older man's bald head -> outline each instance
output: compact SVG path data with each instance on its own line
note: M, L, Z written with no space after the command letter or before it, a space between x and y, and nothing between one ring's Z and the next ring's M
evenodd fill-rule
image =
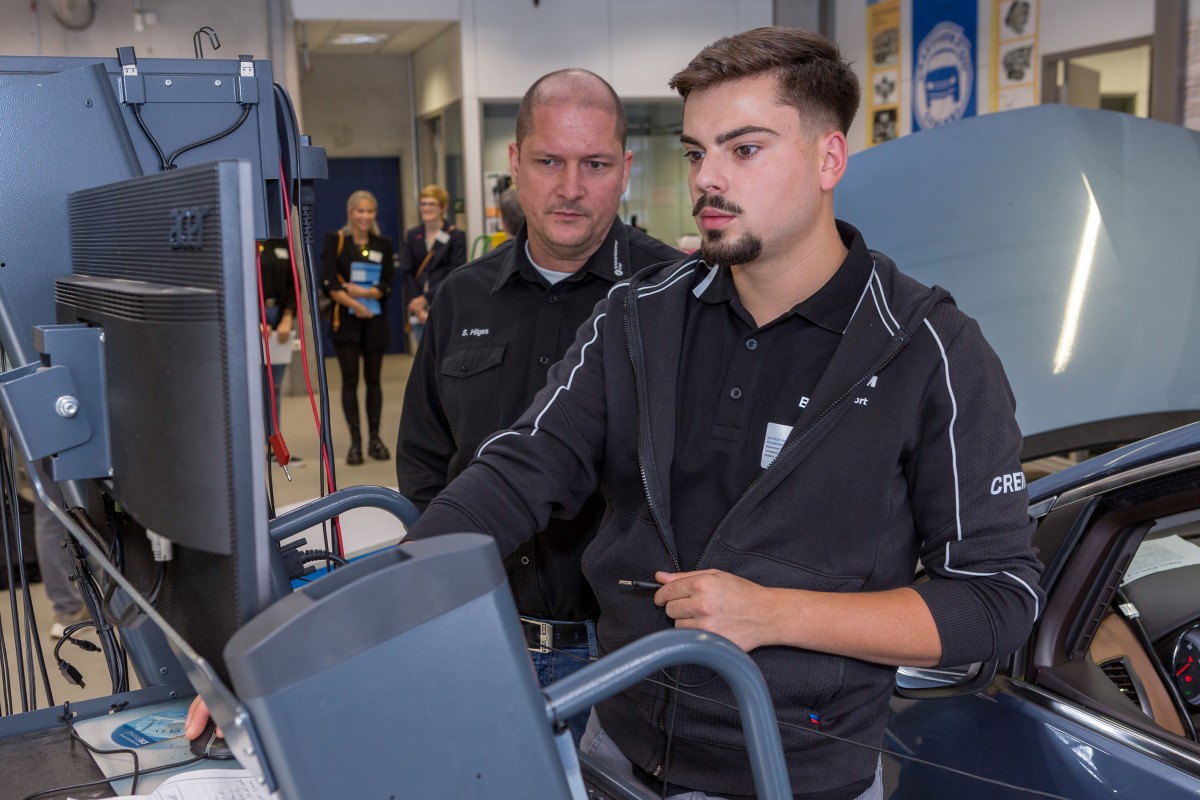
M525 94L519 107L516 124L516 143L519 150L523 141L533 130L535 108L549 106L565 106L600 110L613 115L615 135L623 150L626 146L627 122L623 105L611 85L594 73L580 68L570 68L550 73L538 79Z

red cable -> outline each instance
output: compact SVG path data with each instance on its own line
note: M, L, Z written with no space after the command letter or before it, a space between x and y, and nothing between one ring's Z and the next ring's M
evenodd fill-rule
M272 431L268 432L268 437L273 433L279 432L278 414L275 402L275 395L270 356L270 331L268 326L262 322L266 319L264 294L261 269L261 248L256 245L257 284L260 315L260 328L263 338L264 360L269 388L269 404L271 415Z
M281 160L280 165L281 186L283 195L289 257L291 264L297 306L296 315L297 332L300 338L304 374L308 396L320 444L320 457L324 463L328 493L336 492L331 469L328 450L312 385L307 353L301 290L294 249L293 231L286 177ZM331 520L334 532L334 552L340 557L344 558L344 549L339 517L334 516Z

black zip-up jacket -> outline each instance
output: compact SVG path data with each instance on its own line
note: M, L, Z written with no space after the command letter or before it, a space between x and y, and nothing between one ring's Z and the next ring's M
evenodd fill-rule
M397 444L396 466L399 491L422 509L455 477L463 471L484 439L518 419L545 383L551 365L561 359L573 341L577 330L616 283L644 268L677 260L681 253L615 218L608 234L587 263L573 275L550 287L524 255L527 236L524 225L514 240L455 271L441 284L407 382ZM518 611L527 616L564 621L594 620L598 611L595 599L581 572L581 556L603 516L604 501L596 492L571 519L552 518L545 529L505 558L506 571Z
M1021 437L1014 418L1014 400L1000 364L975 322L959 311L946 291L923 286L899 272L885 255L870 253L875 265L840 344L777 459L758 476L713 532L696 567L722 569L768 587L867 593L911 585L918 557L931 579L914 587L928 605L941 637L944 666L1001 657L1025 640L1042 602L1024 481L1018 480ZM609 504L605 520L584 557L584 571L602 606L597 630L603 653L673 624L644 594L620 592L617 580L679 568L671 522L669 481L677 410L695 399L675 396L685 309L704 263L693 259L640 274L600 304L525 415L514 427L485 443L477 460L429 506L412 536L470 530L491 534L505 554L555 512L571 513L599 483ZM881 746L895 668L792 647L774 646L752 650L776 705L792 786L800 797L851 798L868 788L878 754L807 733L812 727L876 747ZM690 694L673 694L663 683L644 682L596 706L604 730L635 765L672 783L718 795L753 795L754 790L737 715L731 695L724 683L696 667L679 675ZM865 248L856 230L842 225L852 248Z

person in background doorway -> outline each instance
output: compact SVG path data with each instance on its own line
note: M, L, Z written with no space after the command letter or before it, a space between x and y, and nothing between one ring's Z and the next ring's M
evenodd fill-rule
M516 238L518 232L525 221L525 216L520 204L519 193L515 186L511 186L499 195L499 205L502 228L507 240ZM497 245L503 242L496 242Z
M39 569L44 587L55 617L49 631L50 638L61 639L66 628L90 617L71 576L75 569L74 560L65 543L70 535L65 526L39 498L34 496L34 511L35 542ZM40 481L53 501L63 506L61 491L57 483L53 481L38 461L34 468L38 470Z
M422 189L419 196L419 209L421 224L406 231L403 247L400 251L400 267L404 283L409 321L415 340L419 343L423 334L430 306L439 286L448 274L467 260L467 247L465 234L446 219L449 205L449 196L445 189L435 184L429 184Z
M325 235L322 253L322 288L335 303L332 312L332 337L342 377L342 406L351 439L345 462L349 465L363 464L362 439L357 395L360 361L366 386L366 406L369 436L367 453L376 460L388 460L391 454L379 435L383 401L381 379L383 356L391 341L385 305L394 273L392 242L381 234L377 224L378 203L371 191L359 190L351 194L347 202L347 222L339 231Z

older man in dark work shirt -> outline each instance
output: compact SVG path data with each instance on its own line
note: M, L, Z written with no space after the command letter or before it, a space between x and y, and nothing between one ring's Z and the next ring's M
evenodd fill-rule
M677 259L680 253L616 219L620 198L628 183L632 154L625 149L626 124L621 102L608 84L588 71L573 69L548 74L534 84L523 99L517 119L516 140L509 148L511 169L526 222L511 242L452 273L441 286L407 386L397 446L398 489L422 508L464 469L486 437L515 421L546 381L549 367L564 355L578 327L613 286L644 267ZM596 656L596 600L581 571L580 560L599 523L605 504L596 493L572 519L552 519L543 531L506 558L506 568L534 662L543 685L574 671ZM571 721L578 742L587 716Z

